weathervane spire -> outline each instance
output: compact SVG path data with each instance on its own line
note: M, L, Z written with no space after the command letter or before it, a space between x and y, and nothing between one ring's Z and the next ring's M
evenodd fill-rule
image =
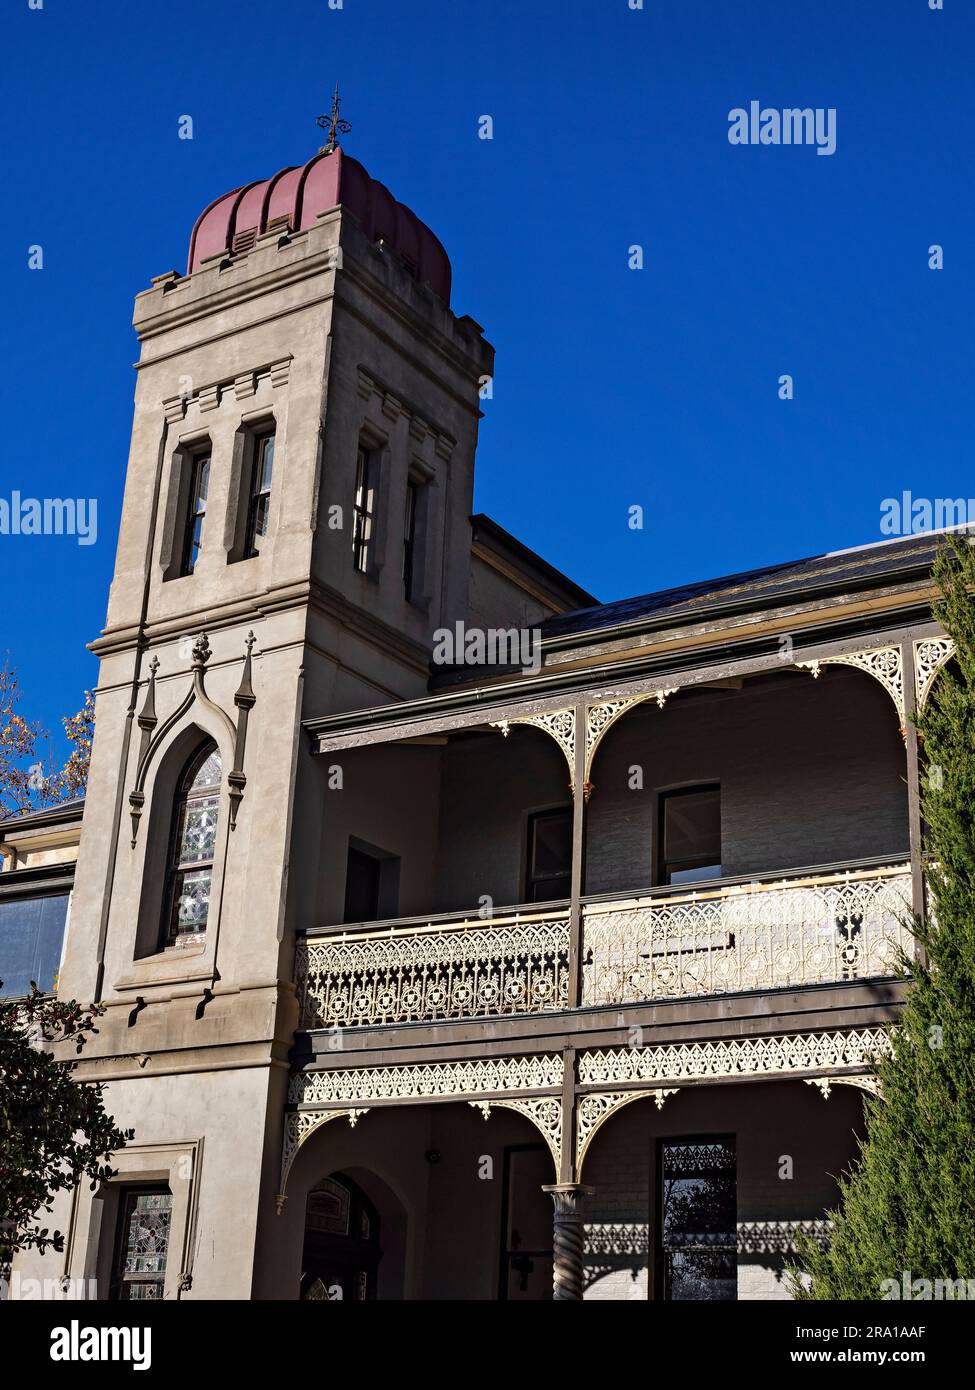
M331 154L338 146L337 134L348 134L352 128L348 121L340 117L340 96L339 85L337 81L332 101L331 113L318 116L316 120L317 125L328 132L328 142L318 150L320 154Z

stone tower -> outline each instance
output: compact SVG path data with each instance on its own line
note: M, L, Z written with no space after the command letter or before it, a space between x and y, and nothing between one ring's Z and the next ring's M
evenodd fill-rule
M69 998L101 1000L108 1009L79 1074L107 1082L107 1108L136 1137L120 1161L125 1182L165 1182L173 1192L170 1268L182 1276L181 1297L251 1297L259 1213L273 1205L287 1059L297 1015L292 969L294 924L313 910L327 770L311 757L302 719L424 694L434 630L466 617L471 553L470 520L480 387L493 371L493 352L477 323L450 310L450 263L436 236L355 161L335 147L299 166L225 194L203 212L192 233L187 274L164 273L137 297L134 320L140 344L133 428L116 565L104 632L92 647L100 658L95 737L71 923L59 991ZM112 1187L94 1196L82 1190L54 1215L71 1233L67 1272L106 1280L99 1252L117 1223Z

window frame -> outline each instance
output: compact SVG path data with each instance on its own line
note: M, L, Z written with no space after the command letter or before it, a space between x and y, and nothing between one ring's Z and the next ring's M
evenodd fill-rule
M353 491L352 520L352 542L353 564L355 571L367 576L375 574L379 520L380 482L381 457L379 449L361 437L358 441L355 477ZM369 498L366 504L361 499L364 493Z
M664 1189L664 1151L668 1147L722 1145L730 1149L734 1159L732 1185L735 1206L734 1229L725 1245L712 1244L707 1247L731 1256L735 1272L735 1300L703 1300L708 1301L738 1301L737 1283L738 1269L737 1233L739 1200L739 1154L736 1133L724 1133L684 1134L661 1136L657 1139L654 1207L656 1232L655 1241L653 1302L685 1301L668 1299L667 1257L671 1247L665 1242L664 1219L665 1194Z
M223 762L218 743L212 737L198 746L187 761L177 783L172 805L164 884L163 909L159 937L159 951L179 949L181 941L205 935L209 924L210 906L208 901L207 921L183 932L178 929L179 884L188 874L208 871L210 875L210 897L212 901L220 822L221 801L224 782ZM191 801L212 798L216 800L216 819L212 857L183 865L180 854L187 809ZM221 779L215 786L192 795L193 780L205 762L216 753L221 765Z
M266 505L263 513L264 530L261 534L262 544L268 538L270 526L270 515L276 447L276 430L272 422L270 426L254 431L251 440L252 455L249 476L247 516L242 559L258 558L263 548L257 544L257 524L261 503ZM271 476L266 486L263 485L265 457L269 446L271 453Z
M668 804L683 797L704 792L715 792L718 800L719 826L719 856L723 855L723 846L721 834L721 784L716 780L658 791L654 885L659 886L673 886L676 890L692 886L692 882L672 883L670 873L675 869L682 870L707 867L715 862L713 856L704 854L672 859L666 858L666 820ZM723 858L718 865L718 874L711 876L716 879L723 876Z
M179 573L180 577L188 577L195 572L203 547L212 468L212 450L208 444L189 452L187 458L188 486L184 520ZM201 509L199 481L204 468L206 472L206 490L202 498ZM196 535L196 524L199 520L199 536Z
M529 811L526 816L525 853L525 866L523 879L524 903L542 903L563 901L571 897L572 850L572 837L574 828L573 807L571 803L562 803ZM560 816L567 819L570 833L570 853L567 872L558 874L533 874L535 827L540 820ZM533 897L533 890L537 884L568 877L569 882L567 893L543 898Z
M167 1276L174 1231L176 1208L175 1195L169 1182L147 1181L143 1182L125 1182L118 1185L114 1238L112 1248L112 1259L107 1297L108 1301L163 1301L165 1297ZM131 1212L129 1203L142 1195L167 1195L170 1200L169 1210L170 1216L165 1258L163 1269L152 1274L125 1276L122 1267ZM159 1285L158 1300L128 1300L121 1297L123 1288L150 1283Z
M423 481L412 474L407 476L406 488L406 503L404 520L403 573L404 595L408 603L415 603L417 596L418 564L422 565L422 551L420 533L420 513L422 505Z

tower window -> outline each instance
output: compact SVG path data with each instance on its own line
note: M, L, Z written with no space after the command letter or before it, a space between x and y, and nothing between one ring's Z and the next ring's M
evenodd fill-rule
M211 461L209 453L198 455L191 460L189 502L187 514L182 563L180 574L185 575L193 574L202 546L203 532L206 513Z
M362 573L369 573L374 556L378 473L378 460L375 453L360 445L358 452L353 517L353 557L356 570Z
M222 764L217 746L210 742L194 755L181 780L174 808L172 841L167 885L164 946L173 946L191 936L206 931L209 910L218 820Z
M245 557L250 558L258 555L268 530L275 447L275 435L271 433L260 437L256 440L248 518Z
M421 483L410 477L407 483L404 537L403 572L405 597L409 602L415 598L417 586L417 547Z
M722 877L720 791L719 786L697 786L666 792L661 796L660 833L660 870L658 876L660 884L678 884Z

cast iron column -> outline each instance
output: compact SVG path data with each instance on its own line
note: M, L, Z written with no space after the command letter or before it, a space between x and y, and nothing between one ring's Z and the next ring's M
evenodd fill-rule
M566 1300L581 1301L583 1296L583 1254L584 1236L582 1219L584 1199L594 1193L594 1188L577 1182L544 1186L543 1190L552 1196L554 1204L554 1246L553 1299L557 1301Z

